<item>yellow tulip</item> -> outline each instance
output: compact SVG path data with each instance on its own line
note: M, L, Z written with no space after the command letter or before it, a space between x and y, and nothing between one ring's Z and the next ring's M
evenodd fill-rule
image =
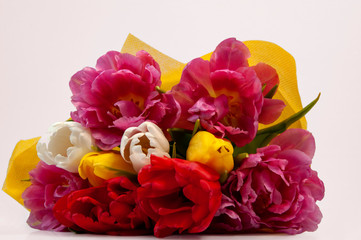
M187 150L186 155L187 160L192 161L196 161L204 164L212 168L216 171L221 175L226 174L232 170L234 166L234 161L232 155L234 150L232 145L229 141L222 139L217 138L212 134L208 132L204 131L200 131L193 136L190 142Z
M124 161L124 160L120 154L113 151L107 152L92 152L85 155L81 160L78 170L80 176L84 179L88 179L91 185L96 186L101 185L104 181L115 177L122 176L135 176L136 173L133 168L132 165Z

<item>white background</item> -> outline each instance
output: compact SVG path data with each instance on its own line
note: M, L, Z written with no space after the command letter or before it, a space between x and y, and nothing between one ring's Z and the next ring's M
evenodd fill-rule
M303 104L307 104L321 91L322 95L319 102L307 116L308 128L316 138L317 148L312 167L318 171L326 186L326 196L320 204L324 217L317 231L294 236L282 235L248 235L226 236L234 239L361 239L360 227L361 203L360 183L361 169L360 146L361 122L360 102L361 80L361 2L344 0L308 1L184 1L120 1L64 0L60 1L40 0L25 1L13 0L0 0L0 178L4 182L8 160L17 141L42 135L51 123L67 119L73 107L70 102L69 78L77 71L86 66L94 66L97 58L109 50L120 50L127 35L131 33L162 52L180 61L185 62L212 51L219 42L228 37L235 37L240 40L264 40L276 43L292 54L296 59L299 88ZM15 201L0 191L0 239L55 239L88 238L97 239L101 236L45 232L34 230L26 225L27 211ZM219 236L188 236L189 239L215 239ZM180 239L185 237L173 236L168 239ZM105 239L120 239L113 236Z

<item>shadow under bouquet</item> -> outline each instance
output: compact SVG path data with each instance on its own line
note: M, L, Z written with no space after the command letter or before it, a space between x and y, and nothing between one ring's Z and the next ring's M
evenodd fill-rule
M323 199L325 189L323 183L310 167L315 150L315 141L311 133L306 130L305 114L315 105L320 96L303 108L298 94L295 65L292 56L275 44L261 41L247 41L243 43L233 38L222 41L213 52L184 64L164 55L129 34L121 52L110 51L98 59L95 67L86 67L73 75L69 83L72 94L71 100L75 108L67 121L54 123L43 137L18 142L13 152L3 190L31 211L27 222L31 227L42 230L63 231L117 235L134 235L153 234L157 237L164 237L176 233L218 233L279 232L294 234L316 230L323 216L315 202Z

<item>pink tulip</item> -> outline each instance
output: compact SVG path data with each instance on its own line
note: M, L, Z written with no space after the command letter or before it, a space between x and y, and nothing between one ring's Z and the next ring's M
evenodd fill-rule
M72 120L79 122L85 127L90 128L92 135L96 141L97 146L104 150L109 150L120 144L121 138L125 130L130 127L135 127L147 120L155 123L164 130L170 127L178 120L179 114L179 106L171 94L161 94L156 91L156 86L160 86L160 70L159 66L151 56L145 51L139 51L135 56L112 51L99 58L95 69L87 67L75 74L70 81L70 87L73 94L72 101L77 110L71 113Z
M187 64L183 71L181 78L180 83L172 88L171 93L181 105L182 114L176 126L180 128L193 129L194 123L198 118L203 128L219 137L227 137L239 147L243 146L251 141L256 135L259 120L269 123L277 119L282 111L284 105L282 101L274 101L266 98L264 106L264 98L262 94L262 83L269 83L270 87L276 83L275 78L277 75L270 66L264 64L253 68L248 66L248 59L250 55L248 48L241 42L233 38L225 40L218 45L211 57L210 61L206 61L199 58L193 60Z
M269 146L258 149L257 154L250 154L248 158L244 159L239 168L231 172L227 181L222 187L223 196L221 205L212 224L211 228L216 231L270 231L294 234L306 231L315 231L322 218L320 210L316 204L316 201L322 200L325 191L323 183L317 176L317 172L312 170L310 166L315 149L315 142L311 133L302 129L289 129L272 140Z
M54 217L53 208L56 202L62 197L73 191L89 187L88 182L80 178L78 174L71 173L53 165L48 165L42 161L40 161L34 170L30 171L31 183L32 183L24 192L22 196L24 200L24 206L30 210L30 215L27 222L31 227L41 230L45 230L62 231L66 229L65 225L60 224L58 220Z

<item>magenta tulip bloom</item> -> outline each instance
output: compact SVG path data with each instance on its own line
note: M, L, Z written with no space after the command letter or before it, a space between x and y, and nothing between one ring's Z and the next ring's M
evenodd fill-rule
M325 190L323 183L318 177L316 172L311 169L310 165L315 149L315 142L313 136L308 131L301 129L289 129L271 141L270 145L259 149L256 154L251 154L244 160L239 168L231 172L227 181L222 187L223 196L221 205L212 224L212 229L218 231L270 231L294 234L306 231L315 231L323 216L315 202L323 199Z
M247 60L250 56L248 48L241 42L233 38L225 40L218 45L211 57L210 61L206 61L199 58L193 60L187 64L183 71L179 84L173 87L171 93L181 105L182 114L176 126L180 128L193 129L194 123L199 118L203 128L212 133L218 137L222 137L226 136L239 147L243 146L251 141L255 137L258 127L259 118L263 107L264 98L262 94L262 84L267 82L270 88L275 85L278 78L276 73L276 78L272 74L271 67L265 64L253 68L248 66ZM267 108L264 113L262 119L266 124L277 119L284 106L277 105L267 100Z
M170 127L178 120L180 112L179 105L170 94L159 94L155 88L161 84L160 77L160 70L159 66L151 56L145 51L139 51L136 56L120 53L115 51L111 51L98 59L95 69L87 67L75 74L70 81L70 87L73 94L72 101L77 111L70 113L73 120L79 122L85 127L90 128L92 135L96 141L97 146L104 150L109 150L120 144L121 138L125 130L129 127L135 127L147 120L153 122L164 130Z
M24 206L30 210L30 215L27 221L28 225L36 229L43 230L63 231L67 228L60 223L55 217L53 213L53 208L56 202L62 197L73 191L89 187L89 183L80 178L78 174L71 173L53 165L48 165L42 161L40 161L34 170L30 171L31 183L32 183L24 192L22 196L24 200Z

